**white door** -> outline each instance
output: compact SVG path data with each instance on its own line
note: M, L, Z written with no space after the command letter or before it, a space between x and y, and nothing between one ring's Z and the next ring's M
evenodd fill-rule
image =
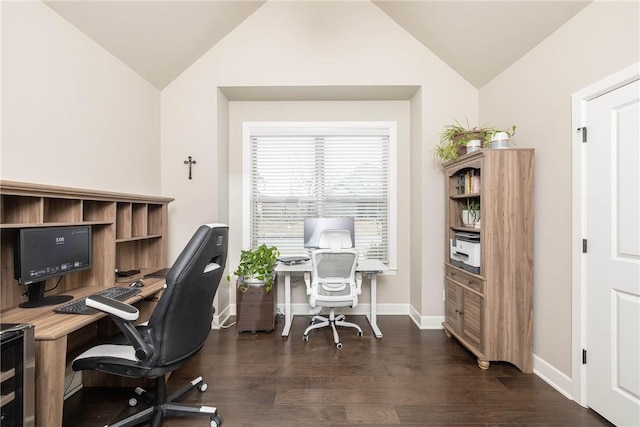
M587 405L618 426L640 426L640 123L640 83L636 81L589 101L586 108L587 141L586 146L586 223L587 237L586 272L586 313L587 325L586 338L587 358L586 393Z

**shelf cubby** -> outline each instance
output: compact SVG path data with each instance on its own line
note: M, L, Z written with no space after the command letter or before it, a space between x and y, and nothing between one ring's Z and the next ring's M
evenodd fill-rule
M43 199L38 197L11 195L2 195L1 202L2 200L0 221L3 226L20 225L38 223L43 223Z
M117 204L116 227L116 239L124 239L131 238L132 225L132 207L131 203L119 202Z
M82 221L82 201L77 199L47 198L43 198L43 209L44 207L43 221L45 224L50 223L78 223Z
M147 233L149 236L153 236L162 235L164 231L164 224L163 219L165 215L165 206L160 204L148 204L148 228Z
M148 225L148 213L147 204L139 203L133 203L132 206L132 222L131 237L142 237L147 236Z
M88 222L108 222L113 223L116 218L116 202L105 201L85 200L83 203L83 221Z

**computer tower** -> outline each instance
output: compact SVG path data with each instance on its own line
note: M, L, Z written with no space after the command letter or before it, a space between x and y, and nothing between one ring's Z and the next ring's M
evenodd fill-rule
M0 324L0 403L1 407L0 418L0 424L4 427L33 427L35 423L35 394L34 390L35 368L35 353L34 330L33 325L27 324Z

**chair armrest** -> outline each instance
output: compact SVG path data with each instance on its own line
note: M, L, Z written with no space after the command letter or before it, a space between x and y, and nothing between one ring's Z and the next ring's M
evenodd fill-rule
M306 287L306 291L307 295L311 295L311 274L308 272L304 272L304 279Z
M136 358L140 361L147 361L155 352L153 347L147 343L132 323L130 322L139 318L139 313L136 308L128 304L100 295L93 295L86 298L86 305L107 313L125 336L129 342L134 347Z
M135 307L117 300L100 295L93 295L86 298L86 305L109 314L117 317L122 320L135 321L139 316L139 312Z
M355 277L356 285L356 289L357 295L361 295L362 289L361 291L362 281L362 275L360 272L356 272Z

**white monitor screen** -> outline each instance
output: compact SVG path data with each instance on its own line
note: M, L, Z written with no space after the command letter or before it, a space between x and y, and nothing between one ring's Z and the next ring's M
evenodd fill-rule
M354 217L337 217L335 218L305 218L304 223L304 247L308 249L314 249L319 247L320 234L325 230L348 230L351 236L352 248L355 242L354 227Z

